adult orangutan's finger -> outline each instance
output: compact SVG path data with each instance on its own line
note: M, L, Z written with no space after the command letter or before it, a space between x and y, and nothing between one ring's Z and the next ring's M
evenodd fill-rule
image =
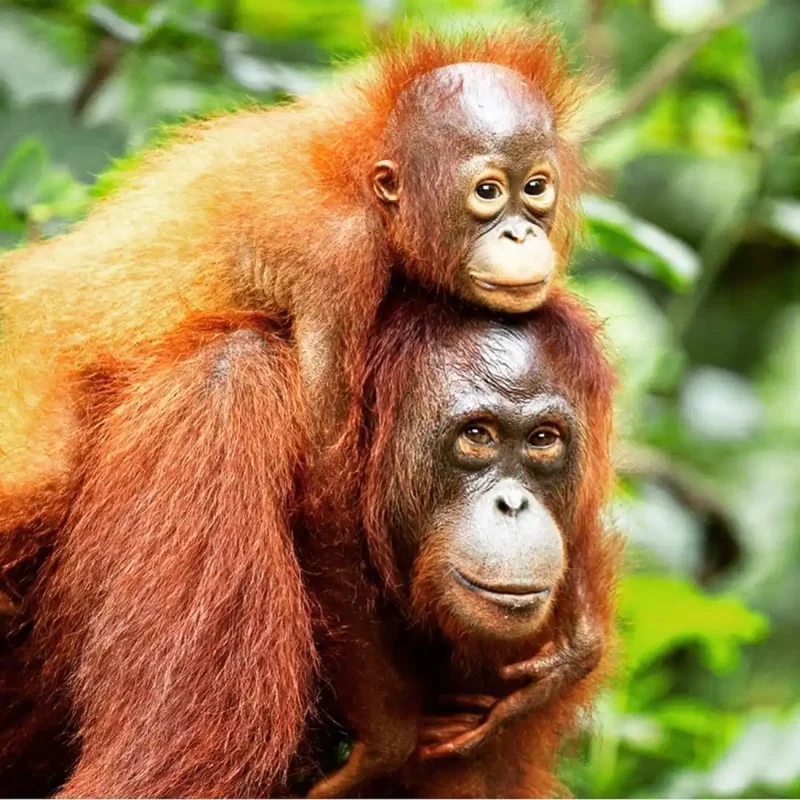
M427 746L420 747L419 757L424 760L429 760L453 756L465 756L471 754L486 738L494 730L494 723L488 720L487 722L475 729L459 736L441 745Z
M497 697L485 694L448 694L438 697L438 705L445 708L468 709L477 709L485 712L491 709L498 701Z
M539 680L564 664L568 659L568 653L560 651L558 652L536 657L531 659L502 667L500 671L501 678L505 680Z
M419 734L419 743L423 745L428 745L441 744L453 740L474 729L474 725L469 726L464 724L454 723L455 724L422 729Z

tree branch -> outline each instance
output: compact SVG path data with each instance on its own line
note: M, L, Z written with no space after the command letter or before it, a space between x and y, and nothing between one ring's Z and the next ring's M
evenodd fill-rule
M662 90L677 79L688 67L694 57L717 32L729 26L761 4L759 0L733 0L730 5L697 32L680 38L665 46L649 68L621 101L617 107L595 121L588 124L583 134L585 139L595 136L621 119L639 111Z
M669 490L677 499L701 518L705 527L704 558L698 579L705 583L735 567L741 561L742 551L736 523L724 504L712 482L689 467L678 463L656 449L628 442L619 445L615 460L619 474L660 484Z
M80 117L89 103L113 74L122 55L124 46L122 42L107 34L100 42L96 51L91 69L80 87L78 92L72 103L72 112L74 117Z

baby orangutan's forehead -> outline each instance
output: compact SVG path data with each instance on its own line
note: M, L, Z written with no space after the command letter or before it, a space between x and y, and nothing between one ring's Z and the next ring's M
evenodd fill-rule
M437 69L418 78L401 99L398 105L400 112L419 131L430 137L446 136L451 139L479 141L494 144L522 138L526 147L532 148L552 139L555 133L552 111L541 93L520 74L508 68L493 64L471 62L451 65Z

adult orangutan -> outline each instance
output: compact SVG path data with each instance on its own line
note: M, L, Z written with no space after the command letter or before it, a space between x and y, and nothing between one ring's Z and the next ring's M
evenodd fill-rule
M82 225L55 240L31 245L0 259L0 309L3 315L0 364L0 553L10 530L46 530L62 520L80 466L83 411L95 403L90 375L136 371L169 340L192 328L193 321L251 311L288 316L303 378L290 401L310 400L311 423L329 443L340 433L362 360L364 341L390 279L396 275L500 311L521 312L539 305L566 265L575 223L579 171L568 127L581 92L567 71L554 37L534 30L500 31L455 40L423 39L387 51L310 99L273 109L244 111L184 127L169 144L150 152L114 196L99 205ZM196 340L185 332L186 341L170 346L192 348Z
M315 729L331 717L355 728L358 740L348 765L313 788L313 794L401 793L416 796L546 796L553 790L552 764L561 739L590 698L607 661L616 547L599 518L608 485L611 375L595 341L595 327L572 299L557 296L534 315L494 322L487 314L421 298L404 299L381 313L382 324L369 344L365 382L366 420L353 482L359 496L360 529L333 526L337 537L304 536L292 512L293 454L306 447L302 413L290 403L300 375L285 331L256 314L204 323L170 341L141 368L108 387L85 453L81 486L32 597L31 654L49 664L43 699L65 685L76 723L77 761L62 792L67 796L257 796L294 791L283 782L291 763L308 768L300 753L314 750ZM316 652L311 640L313 608L319 608L326 627L317 633L323 678L336 695L306 733L314 706ZM410 732L415 756L403 751Z
M333 685L340 718L357 730L357 742L346 766L313 788L312 796L546 797L557 788L551 771L559 744L607 670L619 540L602 528L601 513L611 477L609 453L613 376L598 346L596 325L575 299L560 293L533 315L499 321L486 314L423 298L402 300L386 312L370 346L365 393L369 425L362 440L361 515L370 561L377 574L377 595L370 596L370 584L349 588L351 612L329 622L328 641L323 649L323 674ZM307 565L312 594L325 610L330 604L331 547L316 549L321 562ZM369 623L383 627L383 657L358 644ZM417 756L397 763L408 743L410 727ZM393 760L397 773L390 780L376 780ZM355 558L346 541L337 548L341 559ZM402 681L402 696L393 695Z

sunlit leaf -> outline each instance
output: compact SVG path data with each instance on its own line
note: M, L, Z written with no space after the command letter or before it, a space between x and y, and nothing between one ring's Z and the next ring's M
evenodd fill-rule
M673 33L691 33L703 28L720 12L723 6L721 0L693 0L690 4L684 0L654 0L653 5L654 17L663 28Z
M692 646L697 647L706 665L716 673L730 672L738 664L741 646L760 640L769 631L765 616L748 609L737 597L705 594L690 581L658 575L640 575L628 576L623 582L620 599L620 616L623 623L624 641L624 657L628 668L633 671L640 669L679 647Z
M662 702L654 716L666 728L698 737L715 736L719 734L721 728L736 729L737 720L735 715L718 709L695 697L689 698L678 697Z
M334 52L341 53L362 51L368 40L368 12L359 0L305 0L301 2L265 2L261 0L239 0L237 14L241 28L251 33L271 40L282 39L306 40L318 43Z
M640 272L663 282L676 290L687 290L699 274L701 265L698 255L685 243L648 222L636 217L623 205L603 198L587 196L583 202L590 229L599 247L620 258Z
M67 219L74 219L83 214L87 207L90 193L86 185L75 180L67 170L61 169L49 171L45 176L39 188L37 203L31 206L29 210L29 216L34 222L43 223L55 217Z
M48 165L48 153L42 142L34 137L29 137L18 146L7 159L0 170L0 194L15 211L23 211L36 202L41 184Z

